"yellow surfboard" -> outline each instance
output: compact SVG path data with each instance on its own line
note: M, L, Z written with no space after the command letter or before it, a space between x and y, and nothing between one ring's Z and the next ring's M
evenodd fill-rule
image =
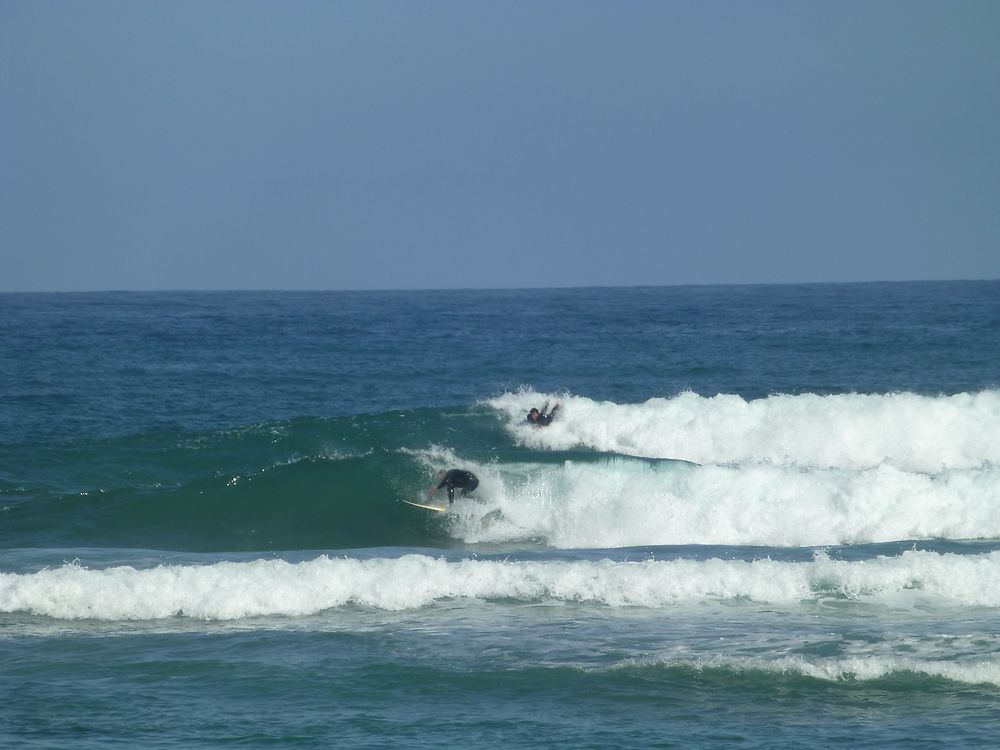
M402 501L415 507L431 510L443 513L447 512L448 508L440 506L428 504L422 504L404 500Z

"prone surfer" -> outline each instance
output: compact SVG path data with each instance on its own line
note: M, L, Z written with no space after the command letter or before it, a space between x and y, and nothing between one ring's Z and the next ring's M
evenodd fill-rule
M553 419L556 412L561 404L557 402L550 412L548 410L549 402L546 401L540 412L536 407L532 407L527 416L527 421L538 427L548 426Z
M456 488L461 489L461 496L466 497L474 490L478 487L479 480L473 473L466 470L456 469L452 469L446 472L442 471L438 473L437 477L440 481L438 485L431 489L438 490L446 487L450 506L454 500L454 492Z

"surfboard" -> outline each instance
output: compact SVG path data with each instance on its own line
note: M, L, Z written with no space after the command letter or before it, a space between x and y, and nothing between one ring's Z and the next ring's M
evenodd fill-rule
M407 500L403 500L403 502L419 508L441 512L447 512L447 507L438 506L436 505L415 503Z

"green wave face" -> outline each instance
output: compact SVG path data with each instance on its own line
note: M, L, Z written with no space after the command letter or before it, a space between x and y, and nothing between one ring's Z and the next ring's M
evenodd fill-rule
M331 419L308 418L203 434L168 433L140 435L114 440L74 441L61 445L21 445L6 454L0 475L14 478L0 489L4 523L0 531L0 545L16 547L109 546L200 551L341 548L393 545L441 545L449 540L441 523L399 501L424 497L437 469L414 451L455 450L459 445L473 440L472 452L484 453L487 445L506 439L494 415L487 410L450 412L431 409Z

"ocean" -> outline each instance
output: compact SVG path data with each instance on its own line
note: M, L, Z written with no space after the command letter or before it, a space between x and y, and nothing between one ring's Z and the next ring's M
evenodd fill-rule
M995 748L1000 727L1000 281L804 285L366 292L193 292L0 295L0 747L9 748L685 748ZM428 500L439 470L473 470L480 486L441 515L404 504ZM535 428L524 415L545 403L561 405L551 426Z

